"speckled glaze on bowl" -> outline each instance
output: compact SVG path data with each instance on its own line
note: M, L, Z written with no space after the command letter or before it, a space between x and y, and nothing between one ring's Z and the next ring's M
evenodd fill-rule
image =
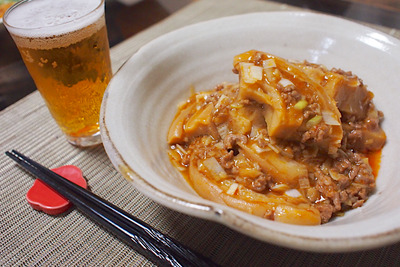
M302 250L326 252L352 251L381 246L400 241L400 168L397 159L400 149L398 116L400 112L399 81L400 59L400 41L377 31L355 23L329 16L310 13L271 12L249 14L223 18L188 26L158 38L143 47L127 61L110 83L104 97L101 114L101 132L105 148L115 168L134 184L137 189L157 202L170 208L190 215L216 221L247 235L271 243ZM377 180L377 190L363 207L348 212L343 216L321 226L301 226L284 224L260 218L204 199L199 197L170 162L167 155L166 133L176 111L177 104L189 96L189 86L194 86L196 90L212 89L217 84L225 81L236 82L239 78L231 72L233 56L251 49L258 49L289 59L304 60L352 71L364 80L370 90L374 92L376 106L386 114L383 127L387 134L388 142L383 150L381 167Z

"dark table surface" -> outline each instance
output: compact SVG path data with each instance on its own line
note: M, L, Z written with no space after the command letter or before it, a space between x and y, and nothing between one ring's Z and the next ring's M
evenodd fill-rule
M168 1L144 0L131 5L126 5L114 0L106 0L106 18L110 45L111 47L164 19L180 8L191 2L191 0ZM400 0L273 0L273 1L332 14L360 21L387 27L400 29ZM16 47L4 26L0 24L0 110L4 109L35 90L36 90L34 83L24 65Z

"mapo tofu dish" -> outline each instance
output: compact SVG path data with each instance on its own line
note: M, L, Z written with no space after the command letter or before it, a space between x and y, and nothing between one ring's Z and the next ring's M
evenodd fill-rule
M374 107L373 96L361 79L352 73L337 69L328 69L324 66L305 62L294 62L264 52L252 50L234 57L233 70L238 76L238 83L221 83L210 91L193 92L189 99L179 105L177 113L171 124L167 137L170 160L201 197L268 219L285 223L305 225L317 225L324 223L348 210L362 206L375 189L376 161L387 138L380 125L384 115Z

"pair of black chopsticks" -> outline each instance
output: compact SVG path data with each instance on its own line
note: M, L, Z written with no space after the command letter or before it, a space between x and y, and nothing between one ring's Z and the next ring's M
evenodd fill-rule
M140 253L155 263L161 266L218 266L208 259L197 253L192 251L176 241L153 228L149 225L89 191L73 183L15 150L4 152L9 157L69 200L79 209L88 216L131 246Z

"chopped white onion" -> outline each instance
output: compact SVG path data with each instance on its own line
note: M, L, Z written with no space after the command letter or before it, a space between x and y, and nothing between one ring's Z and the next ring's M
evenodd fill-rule
M206 159L202 162L204 167L208 170L216 181L218 181L227 177L227 174L224 169L218 162L215 157L211 157Z
M321 111L323 119L327 125L340 125L340 123L335 117L333 113L329 111Z
M226 95L222 94L219 99L216 105L215 104L215 109L217 109L222 105L226 98L227 100L228 98Z
M210 94L210 92L200 92L202 93L197 94L195 98L196 98L196 102L202 102L208 98Z
M176 145L177 150L178 150L183 154L187 154L188 153L181 145L177 144Z
M237 190L239 186L239 184L237 183L233 183L229 188L226 193L229 195L231 195L235 194L235 193Z
M220 149L224 149L224 146L223 141L221 141L219 142L214 145L216 147L214 148Z
M255 64L245 62L241 62L240 65L241 70L242 78L244 81L244 82L252 84L259 80L262 80L263 74L263 68L258 66L253 65Z
M271 187L272 192L273 191L278 192L283 192L287 190L288 189L288 185L284 184L277 184Z
M253 144L251 147L255 152L259 154L263 152L270 151L271 149L262 148L257 145L258 144Z
M217 126L217 130L222 139L226 137L226 136L229 132L229 129L227 124L226 123L222 123L224 124L219 124L221 125Z
M271 68L276 67L276 64L274 59L266 59L268 60L264 60L262 61L263 65L263 68Z
M253 78L257 80L262 80L263 69L261 67L257 66L252 66L250 67L250 71L252 78Z
M267 143L267 146L276 153L279 154L280 153L280 149L274 145L270 143Z
M308 178L304 177L302 178L300 178L299 181L299 185L301 189L311 188L310 187L310 183Z
M290 85L294 85L290 80L283 78L279 80L278 84L282 86L282 87L286 87Z
M296 197L300 197L302 196L300 192L296 189L290 189L286 191L285 194L291 197L298 198Z

